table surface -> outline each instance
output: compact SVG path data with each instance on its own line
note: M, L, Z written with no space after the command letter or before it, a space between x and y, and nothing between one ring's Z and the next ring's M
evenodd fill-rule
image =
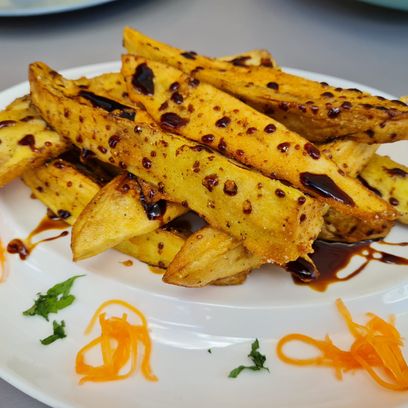
M333 1L319 0L118 0L101 6L63 14L23 18L0 18L0 91L25 80L28 62L43 60L57 70L88 64L117 60L121 52L121 33L123 25L130 25L158 39L186 49L192 49L204 54L216 56L241 52L254 48L268 48L280 64L345 78L374 87L397 96L408 94L407 72L408 68L408 13L378 8L351 0ZM45 405L32 399L0 379L0 408L45 408Z

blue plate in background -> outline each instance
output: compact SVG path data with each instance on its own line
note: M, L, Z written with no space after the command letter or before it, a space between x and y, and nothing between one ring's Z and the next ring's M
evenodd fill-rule
M60 13L90 7L109 2L114 0L0 0L0 17L14 17L38 15Z
M379 6L395 9L401 10L408 11L408 0L360 0L363 1L363 2Z

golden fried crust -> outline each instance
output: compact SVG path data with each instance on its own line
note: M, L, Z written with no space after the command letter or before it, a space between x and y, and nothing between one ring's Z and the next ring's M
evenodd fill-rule
M187 209L179 204L169 203L164 203L155 207L150 206L157 219L149 219L144 206L149 206L142 192L137 178L124 174L116 177L102 188L93 198L81 213L73 227L71 244L74 260L81 260L98 254L114 246L127 239L153 231L162 225L187 212ZM160 210L161 214L155 214Z
M351 216L344 215L332 208L324 215L324 222L323 227L319 235L320 239L332 241L351 242L383 238L387 235L394 224L394 221L373 219L369 220L364 220ZM322 152L330 158L349 176L356 177L372 159L376 151L379 146L374 144L370 145L349 140L338 140L333 142L327 143L319 146Z
M374 218L394 218L396 214L393 208L355 180L347 176L330 160L319 152L316 146L284 126L233 97L209 85L190 78L177 69L161 63L126 54L122 59L122 71L127 83L129 95L132 99L143 104L156 121L165 129L209 146L230 157L260 171L266 176L283 180L344 213L367 219ZM151 76L151 89L145 90L141 79Z
M165 268L169 265L184 244L185 238L174 232L164 230L160 228L151 232L131 238L119 244L114 248L152 266L156 266L165 272Z
M331 241L346 242L355 242L374 239L384 238L389 232L394 225L394 221L380 220L373 220L365 221L351 216L347 216L329 208L329 211L325 214L323 227L319 235L320 239Z
M245 279L248 272L262 265L262 260L255 255L250 254L242 244L242 243L224 232L210 227L204 227L189 237L184 245L167 269L163 277L164 282L176 285L190 287L201 287L215 281L216 284L230 284L236 280L240 283L241 279Z
M408 225L408 167L404 165L397 163L387 156L382 156L375 154L360 174L361 181L371 188L385 200L386 200L398 210L400 214L399 221Z
M247 248L267 262L285 263L311 251L311 246L321 227L323 206L298 191L275 180L269 179L256 172L241 168L224 157L193 142L163 132L155 126L150 117L144 112L132 107L114 110L110 112L95 106L87 99L79 95L80 89L40 62L30 65L29 76L33 100L46 120L53 125L58 132L72 141L80 147L93 151L100 160L111 163L136 174L147 181L162 187L172 200L186 205L201 215L213 226L221 229L242 241ZM136 117L132 119L129 115L133 112Z
M336 163L336 165L350 177L357 177L361 170L365 167L379 147L379 145L362 143L349 140L339 140L323 144L318 146L321 152Z
M46 164L26 171L23 176L23 181L32 191L40 201L57 214L63 211L68 216L64 219L68 224L73 225L87 205L100 190L100 186L70 163L60 159L57 159ZM167 266L184 244L185 239L178 234L171 231L164 231L159 229L145 234L133 237L118 244L115 249L149 264L163 268Z
M31 100L29 96L25 96L17 99L4 110L0 112L0 188L14 179L20 177L28 168L39 166L48 159L57 156L65 150L70 145L67 141L62 139L55 131L53 131L41 117L38 111L31 104Z
M292 130L313 142L324 142L340 137L367 143L385 143L408 139L408 107L403 101L389 100L362 92L357 89L346 89L338 88L290 74L282 71L255 66L248 67L236 66L172 47L154 40L126 26L124 30L124 47L131 53L168 64L240 98L257 109L271 116Z
M23 182L31 189L35 196L56 214L62 211L66 214L65 220L68 224L73 225L85 207L99 190L99 185L90 178L76 169L73 165L61 159L56 159L37 168L33 168L26 171L22 177Z

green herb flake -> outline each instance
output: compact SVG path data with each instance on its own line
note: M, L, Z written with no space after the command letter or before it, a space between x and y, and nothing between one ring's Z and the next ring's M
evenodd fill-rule
M266 356L262 354L258 351L259 347L259 342L257 338L251 345L251 351L248 356L254 364L250 366L241 365L234 369L229 373L229 378L236 378L242 371L246 369L254 371L259 371L263 369L269 372L269 368L264 366L266 360Z
M212 354L212 350L210 349L206 350L208 351L208 353Z
M52 287L44 294L39 293L32 307L23 312L23 315L28 316L40 315L48 321L48 315L51 313L56 313L60 310L65 308L72 304L75 299L75 295L69 294L75 280L85 275L77 275L63 282L57 284Z
M41 344L46 345L48 345L59 339L62 339L66 337L65 328L65 321L61 321L61 323L56 322L58 321L53 321L53 334L41 340L40 339Z

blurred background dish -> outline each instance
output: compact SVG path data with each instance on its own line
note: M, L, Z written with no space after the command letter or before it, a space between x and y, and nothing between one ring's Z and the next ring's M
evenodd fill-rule
M115 0L0 0L0 17L10 17L29 16L47 14L66 12L83 8L90 7L113 1Z
M408 11L408 0L359 0L361 1L378 6L384 7L401 10Z

